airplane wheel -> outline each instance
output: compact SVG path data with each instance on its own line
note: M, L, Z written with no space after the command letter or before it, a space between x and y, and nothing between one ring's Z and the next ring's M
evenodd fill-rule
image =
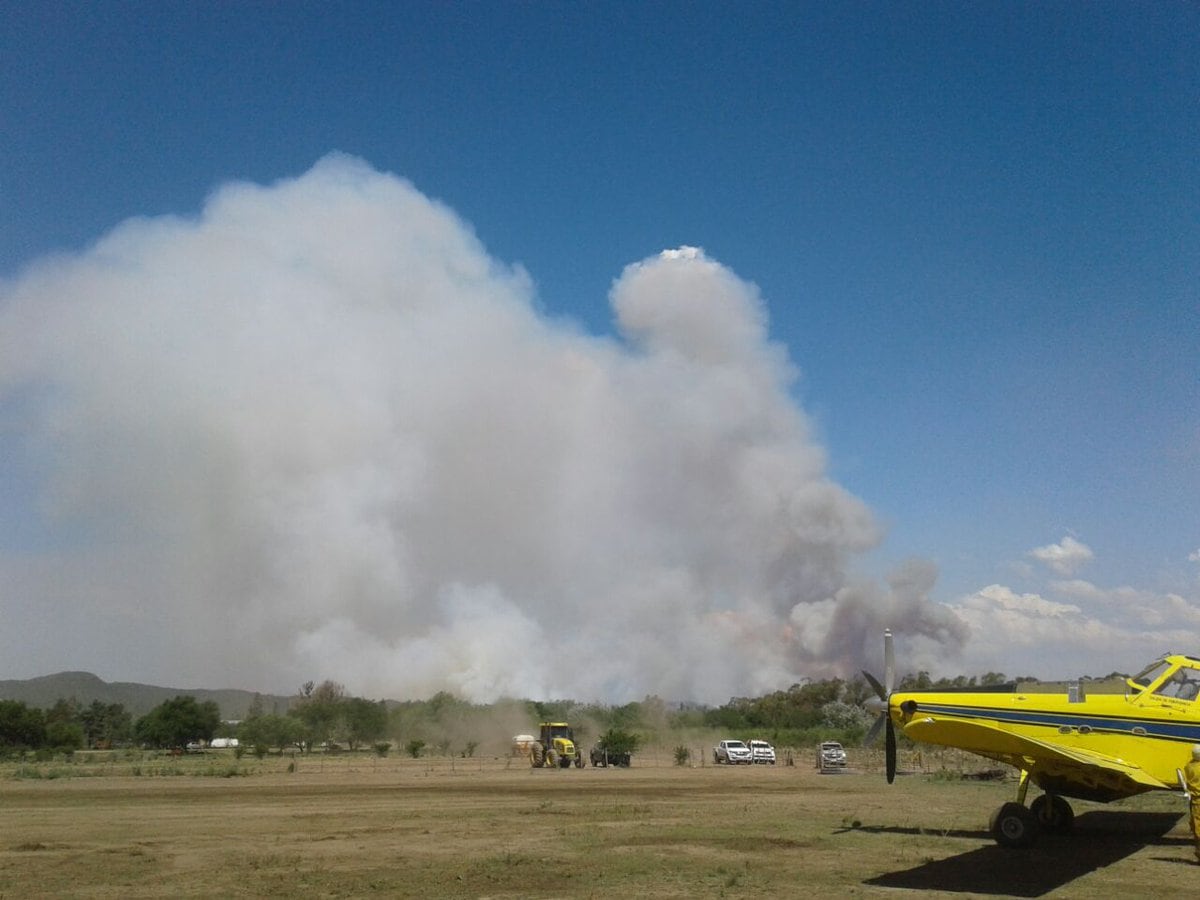
M1055 795L1052 800L1052 809L1054 810L1055 830L1059 832L1068 832L1073 828L1074 820L1074 813L1072 808L1068 802L1063 798Z
M1047 832L1054 833L1061 833L1070 831L1073 825L1074 815L1073 810L1068 802L1058 795L1044 794L1035 799L1030 806L1030 810L1036 818L1041 828Z
M1009 802L1002 805L993 816L990 825L990 831L998 844L1005 847L1017 848L1030 846L1036 838L1039 830L1038 820L1032 812L1020 803Z

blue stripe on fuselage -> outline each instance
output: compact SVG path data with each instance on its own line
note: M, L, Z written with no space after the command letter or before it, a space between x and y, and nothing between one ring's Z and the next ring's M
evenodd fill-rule
M1032 710L1004 710L993 707L960 706L923 702L913 697L917 704L915 716L925 713L961 718L982 719L1057 728L1064 725L1072 728L1089 727L1093 732L1124 733L1132 734L1133 727L1143 727L1146 732L1145 736L1192 743L1200 742L1200 723L1175 723L1154 719L1075 713L1065 711L1047 712Z

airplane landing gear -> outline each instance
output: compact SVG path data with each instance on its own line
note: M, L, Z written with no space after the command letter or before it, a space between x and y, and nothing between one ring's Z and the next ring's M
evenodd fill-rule
M1062 797L1053 793L1045 793L1037 797L1027 808L1025 802L1031 781L1029 771L1022 771L1015 801L1003 804L990 819L989 830L998 844L1005 847L1027 847L1033 844L1041 833L1062 833L1071 830L1074 819L1074 813L1069 803Z
M993 837L1001 847L1027 847L1033 844L1041 833L1061 833L1071 830L1075 814L1068 802L1057 794L1045 793L1035 799L1028 808L1024 805L1031 781L1028 771L1022 771L1015 801L1003 804L991 818L989 829Z
M1062 833L1070 831L1073 825L1074 813L1069 803L1063 798L1055 794L1043 794L1034 800L1030 806L1030 810L1036 818L1042 829L1049 833Z
M1038 819L1031 810L1020 803L1015 801L1003 804L992 817L989 827L990 832L999 845L1013 848L1028 847L1035 841L1040 831L1040 827Z

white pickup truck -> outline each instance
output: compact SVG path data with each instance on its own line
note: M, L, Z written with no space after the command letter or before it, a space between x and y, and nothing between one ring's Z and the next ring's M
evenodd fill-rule
M753 760L750 748L741 740L722 740L714 747L713 758L715 764L751 764Z
M772 745L764 740L749 740L749 747L753 764L767 764L774 765L776 762L776 754Z
M817 768L823 770L846 768L847 763L847 756L841 744L833 741L827 741L820 744L817 750Z

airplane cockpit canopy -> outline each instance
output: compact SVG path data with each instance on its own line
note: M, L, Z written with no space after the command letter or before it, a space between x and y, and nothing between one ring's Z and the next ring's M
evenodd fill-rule
M1127 679L1127 684L1138 694L1153 688L1153 696L1192 701L1200 697L1200 659L1184 656L1168 654L1148 666L1136 675Z
M1139 673L1127 679L1127 683L1136 691L1142 691L1149 687L1156 681L1171 667L1172 663L1167 658L1162 658L1152 663Z
M1181 666L1159 685L1154 692L1157 696L1170 697L1181 700L1195 700L1200 692L1200 670L1193 669Z

